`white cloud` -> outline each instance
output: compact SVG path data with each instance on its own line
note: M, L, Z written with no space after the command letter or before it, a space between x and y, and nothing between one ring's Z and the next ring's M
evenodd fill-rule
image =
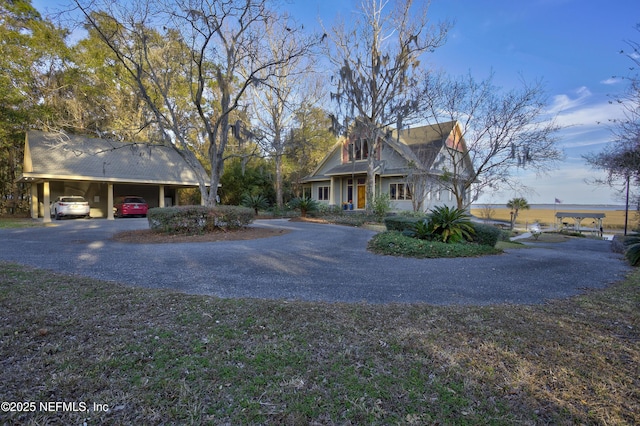
M607 85L611 85L618 84L622 82L622 79L614 77L613 77L600 81L601 84Z
M578 96L573 98L569 95L565 94L560 94L553 97L553 101L548 112L551 114L556 114L568 110L572 109L584 104L592 95L590 91L587 87L583 86L575 90L575 94Z

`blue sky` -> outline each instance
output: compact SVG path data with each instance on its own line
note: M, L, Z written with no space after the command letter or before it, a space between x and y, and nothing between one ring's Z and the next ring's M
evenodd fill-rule
M586 153L600 151L612 137L606 125L609 119L622 116L620 107L609 104L610 97L623 92L625 82L611 77L628 75L631 61L618 52L627 47L625 40L640 41L640 33L633 28L640 20L640 4L634 0L432 0L429 15L432 20L450 19L456 22L445 45L427 58L430 66L458 75L470 72L478 79L485 78L493 69L496 83L506 89L517 87L523 76L527 81L542 80L547 90L550 112L556 115L558 123L566 128L558 135L567 159L545 177L521 172L522 181L536 192L518 193L485 194L478 202L503 203L515 196L523 196L531 203L552 203L557 198L568 204L619 204L623 201L609 188L590 185L584 181L601 173L588 167L582 157ZM283 0L290 14L305 23L305 28L318 27L318 18L328 27L338 14L346 20L362 0ZM54 2L49 0L34 0L32 4L42 12Z
M640 33L633 28L640 20L640 5L637 0L530 0L524 1L502 0L432 0L429 12L432 20L450 19L456 21L446 44L428 58L430 66L458 75L470 72L478 79L486 77L493 70L496 83L506 89L518 87L523 76L526 81L542 80L548 93L549 110L564 129L558 136L567 159L546 176L537 176L533 173L520 173L523 182L535 191L530 193L503 193L483 195L478 202L503 203L515 196L524 196L531 203L552 203L557 198L568 204L621 204L621 199L609 188L587 184L584 180L602 174L586 165L582 155L591 152L598 152L612 139L607 120L621 116L620 107L609 104L610 97L623 92L625 84L612 76L628 76L631 61L619 53L628 40L640 41ZM361 0L292 0L291 14L306 13L320 18L328 25L338 12L345 18L354 10Z

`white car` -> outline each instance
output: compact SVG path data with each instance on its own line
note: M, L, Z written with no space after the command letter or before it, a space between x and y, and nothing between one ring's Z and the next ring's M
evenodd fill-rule
M50 206L50 215L58 220L59 220L63 217L90 217L90 207L88 202L81 196L59 196Z

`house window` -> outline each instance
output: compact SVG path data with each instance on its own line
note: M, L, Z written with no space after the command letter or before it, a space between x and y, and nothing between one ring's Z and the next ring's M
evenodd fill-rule
M410 190L408 185L404 183L391 183L389 187L389 195L391 200L410 200L412 199Z
M329 190L329 186L321 186L323 187L318 187L318 200L329 200L329 196L330 192Z
M349 161L353 161L366 160L368 157L368 143L367 139L357 139L349 144Z

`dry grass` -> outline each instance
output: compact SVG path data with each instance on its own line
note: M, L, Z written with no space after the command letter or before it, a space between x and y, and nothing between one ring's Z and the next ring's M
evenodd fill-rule
M608 289L542 305L469 307L457 306L339 304L253 300L228 300L131 287L84 278L60 275L0 262L0 401L58 401L108 404L109 412L57 412L0 413L0 424L149 424L478 424L511 425L559 424L640 425L640 273Z
M559 206L557 210L549 209L532 209L519 211L516 223L522 226L536 222L549 226L555 224L555 212L571 211ZM593 213L603 213L607 216L603 220L603 227L606 229L619 229L624 228L624 218L625 214L624 210L590 210L584 212ZM509 222L511 209L505 208L497 208L492 210L491 219ZM485 218L487 212L482 209L475 209L471 209L471 214L479 218ZM632 211L629 214L629 222L630 226L635 226L638 222L637 213ZM582 221L582 227L594 227L588 218ZM573 224L572 219L569 223Z

